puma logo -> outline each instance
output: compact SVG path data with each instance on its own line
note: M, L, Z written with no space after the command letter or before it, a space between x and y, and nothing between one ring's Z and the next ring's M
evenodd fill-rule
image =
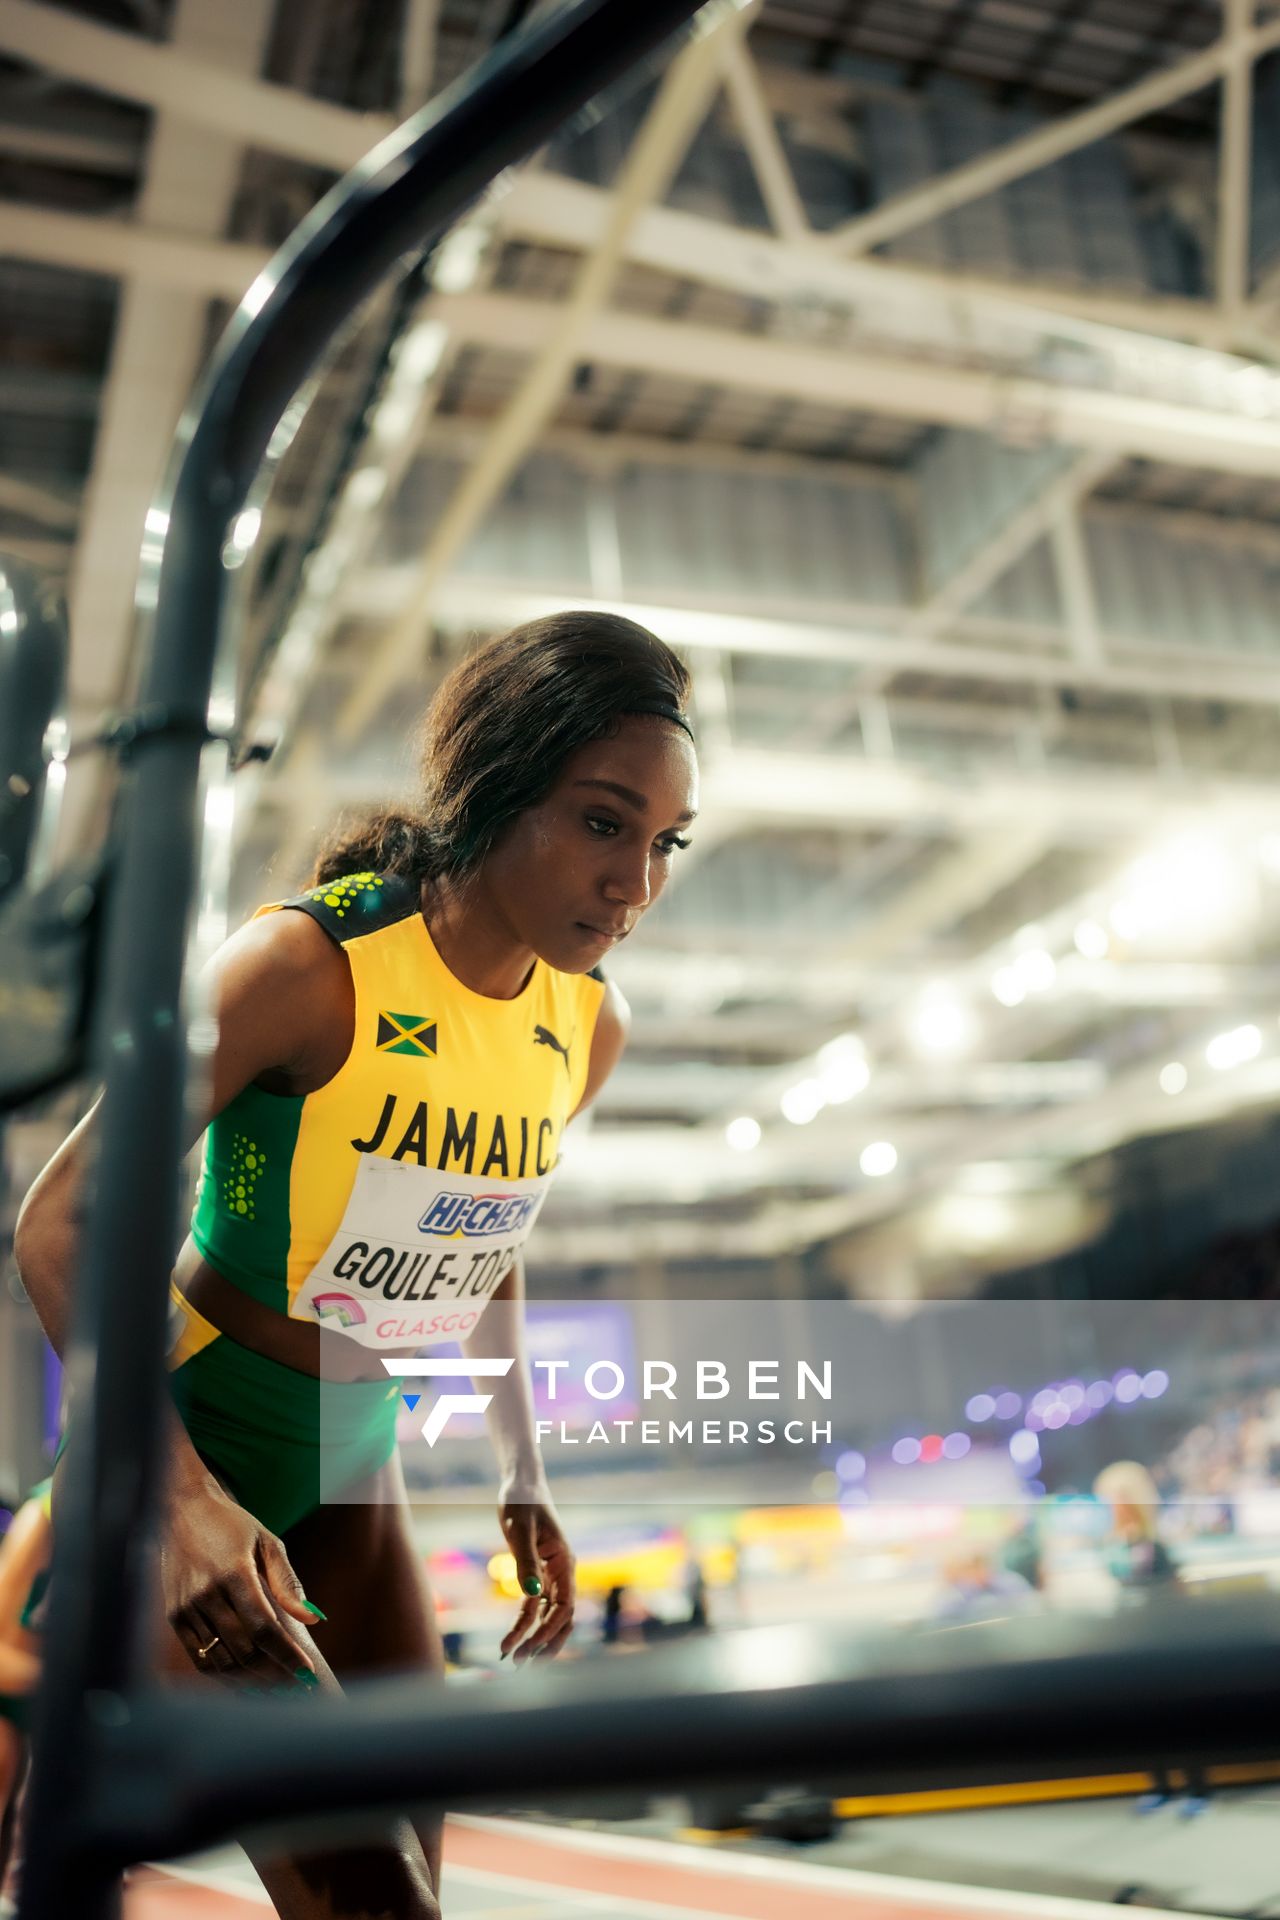
M534 1031L534 1042L551 1048L563 1057L567 1071L570 1071L569 1049L548 1029L541 1025L536 1025Z

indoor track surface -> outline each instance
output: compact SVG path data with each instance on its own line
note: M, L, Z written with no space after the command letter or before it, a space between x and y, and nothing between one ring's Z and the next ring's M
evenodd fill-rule
M492 1819L458 1818L448 1821L443 1901L450 1920L607 1920L615 1916L649 1916L651 1920L690 1920L690 1916L719 1916L723 1920L776 1920L782 1905L789 1920L1008 1920L1115 1920L1114 1904L934 1883L811 1863L801 1858L724 1852L675 1842ZM124 1920L253 1920L271 1908L245 1857L234 1848L175 1867L145 1868L130 1876Z

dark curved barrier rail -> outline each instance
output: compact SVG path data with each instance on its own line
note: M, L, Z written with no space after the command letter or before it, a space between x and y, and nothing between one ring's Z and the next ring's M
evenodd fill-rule
M390 1678L352 1686L348 1701L288 1696L267 1703L151 1697L99 1737L111 1763L90 1820L94 1844L128 1859L207 1844L256 1823L283 1834L308 1808L340 1806L348 1817L395 1802L443 1803L451 1808L632 1786L826 1784L835 1793L969 1785L1223 1761L1256 1761L1277 1755L1276 1703L1280 1688L1280 1615L1270 1600L1250 1605L1173 1600L1107 1618L1051 1615L873 1636L778 1628L729 1633L611 1666L606 1683L597 1663L524 1673L487 1688L441 1689ZM156 1754L181 1751L182 1770L157 1773ZM529 1757L554 1755L553 1769Z
M503 44L453 88L385 141L315 209L247 294L181 427L164 492L148 519L152 565L159 545L159 589L122 795L94 1054L106 1081L106 1125L69 1363L75 1436L60 1501L46 1675L38 1707L23 1920L103 1920L116 1898L83 1819L102 1787L99 1761L84 1702L116 1699L138 1674L143 1562L156 1493L167 1276L174 1245L186 1041L178 1007L198 848L195 807L226 588L221 553L287 403L337 332L396 262L437 238L504 168L527 156L570 116L691 20L699 0L578 0Z

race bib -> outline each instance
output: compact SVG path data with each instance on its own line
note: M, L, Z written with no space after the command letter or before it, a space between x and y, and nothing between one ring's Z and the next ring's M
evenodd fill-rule
M290 1316L342 1332L363 1346L383 1350L436 1346L457 1340L469 1333L530 1234L553 1176L499 1180L433 1170L366 1153L362 1157L340 1228L290 1303Z

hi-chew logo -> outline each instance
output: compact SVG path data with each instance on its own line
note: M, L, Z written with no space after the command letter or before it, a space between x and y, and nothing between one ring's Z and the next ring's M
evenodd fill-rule
M383 1363L389 1374L404 1377L427 1378L499 1378L505 1376L515 1363L512 1357L468 1360L449 1358L399 1360L385 1357ZM438 1396L421 1431L429 1446L434 1446L453 1412L483 1412L492 1401L492 1394L460 1393L443 1393ZM418 1396L404 1395L411 1411L416 1407Z
M502 1236L521 1231L528 1221L536 1204L536 1197L498 1192L476 1195L454 1191L445 1191L436 1195L419 1222L419 1230L426 1234L453 1238Z

